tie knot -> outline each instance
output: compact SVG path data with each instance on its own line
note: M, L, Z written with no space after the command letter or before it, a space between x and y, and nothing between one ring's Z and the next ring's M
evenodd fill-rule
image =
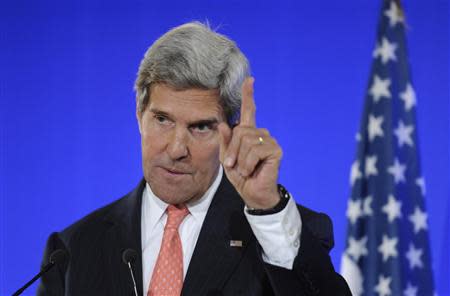
M178 229L179 226L183 220L189 213L189 211L185 205L180 205L182 206L178 207L174 205L169 205L167 209L168 218L166 224L165 228L173 228Z

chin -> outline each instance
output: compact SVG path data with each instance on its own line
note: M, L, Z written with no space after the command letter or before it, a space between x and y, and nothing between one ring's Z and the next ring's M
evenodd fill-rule
M155 195L160 199L166 203L175 205L180 204L184 204L192 200L196 200L196 195L190 192L175 190L177 191L167 190L160 190L160 188L155 188L154 190L152 186L152 189Z
M200 186L191 180L187 180L186 178L179 180L175 180L166 178L158 174L149 174L150 178L146 178L153 192L157 197L163 201L168 204L183 204L193 200L195 200L202 196Z

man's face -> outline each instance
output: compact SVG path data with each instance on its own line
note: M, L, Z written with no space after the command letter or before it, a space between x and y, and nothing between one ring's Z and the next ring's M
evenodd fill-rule
M137 113L141 137L143 168L145 178L155 195L168 204L178 204L200 198L206 191L212 183L218 172L219 166L219 148L220 136L216 126L225 120L219 101L218 91L212 90L191 89L180 91L175 90L164 84L160 83L151 87L151 95L149 104L142 113Z

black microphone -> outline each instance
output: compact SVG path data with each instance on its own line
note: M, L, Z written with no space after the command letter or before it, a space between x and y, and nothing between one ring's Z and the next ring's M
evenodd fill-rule
M131 276L134 288L135 296L138 296L137 288L136 284L135 279L132 268L131 263L134 263L137 258L138 255L136 251L132 249L129 248L122 252L122 260L124 263L124 264L128 266Z
M19 295L32 284L44 274L48 272L50 269L56 265L62 266L64 264L68 257L68 252L62 249L57 249L51 253L50 258L49 256L49 261L46 265L41 268L40 272L36 275L28 282L22 287L13 294L12 296L17 296Z

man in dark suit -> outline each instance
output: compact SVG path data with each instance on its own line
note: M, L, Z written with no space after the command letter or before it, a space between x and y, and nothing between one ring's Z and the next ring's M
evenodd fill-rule
M280 147L267 130L256 127L253 83L246 58L232 41L199 23L189 23L176 28L165 34L150 47L141 63L135 86L137 97L136 113L141 136L144 179L134 191L115 202L92 213L61 232L52 234L48 241L43 263L47 263L53 250L62 249L69 251L70 259L54 268L44 276L38 290L38 295L132 295L136 293L133 286L132 273L136 279L138 295L167 295L351 295L346 283L334 270L328 254L333 245L332 224L328 217L297 205L284 187L277 184L279 166L282 154ZM132 271L121 260L125 249L134 249L138 256L132 263Z

